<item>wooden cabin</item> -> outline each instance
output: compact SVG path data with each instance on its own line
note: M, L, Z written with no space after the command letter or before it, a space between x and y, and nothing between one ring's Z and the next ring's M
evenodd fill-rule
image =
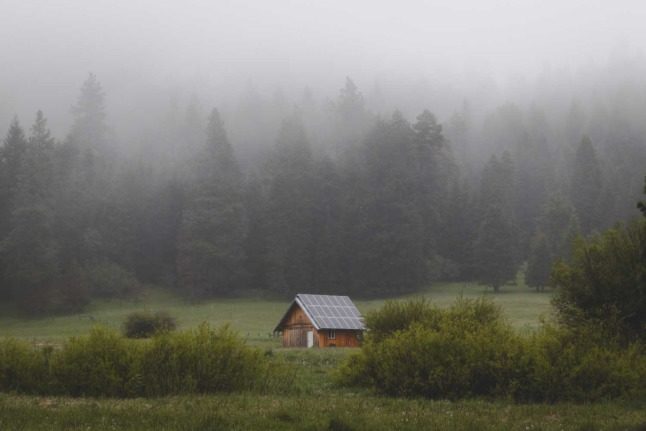
M363 318L348 296L298 294L274 330L274 333L282 333L282 347L358 347L364 330Z

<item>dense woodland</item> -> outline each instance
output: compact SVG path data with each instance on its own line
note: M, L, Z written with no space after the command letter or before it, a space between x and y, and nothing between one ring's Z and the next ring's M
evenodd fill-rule
M130 151L108 126L109 94L94 75L88 76L72 109L73 125L66 136L54 138L48 129L46 114L38 110L33 120L13 118L0 148L0 300L21 305L28 312L79 310L93 298L129 295L145 285L167 287L194 299L228 295L262 295L286 297L299 292L336 293L361 297L398 295L432 285L434 280L476 280L498 291L524 267L528 286L541 290L549 284L550 268L557 259L567 259L572 240L639 215L635 205L641 195L646 163L645 89L628 81L601 85L593 93L559 102L506 103L499 106L473 108L467 98L460 109L440 120L426 109L409 118L398 110L387 112L348 78L337 95L319 101L308 91L292 102L283 97L265 98L251 92L236 110L204 109L194 97L185 105L175 102L139 130L140 151ZM543 92L559 92L559 86L547 84Z

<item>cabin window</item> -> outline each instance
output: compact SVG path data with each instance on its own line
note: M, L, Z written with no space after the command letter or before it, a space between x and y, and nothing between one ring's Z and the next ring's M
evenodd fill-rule
M328 339L336 339L336 331L334 329L330 329L329 331L328 329Z

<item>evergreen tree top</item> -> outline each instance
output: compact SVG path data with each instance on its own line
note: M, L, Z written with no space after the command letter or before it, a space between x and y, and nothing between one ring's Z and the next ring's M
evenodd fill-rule
M105 118L105 95L101 85L94 74L90 73L88 77L81 87L81 92L78 98L76 105L72 107L72 113L78 118L91 117L99 121L103 121Z
M47 126L47 121L42 111L38 109L35 121L31 128L31 135L29 139L29 142L36 145L47 146L53 146L54 143L54 139L51 135L50 131Z
M362 93L358 91L358 87L356 85L349 77L346 77L345 86L341 89L337 106L339 111L343 115L352 115L363 111L364 107L364 99Z
M423 142L433 146L440 147L444 142L444 138L442 134L442 126L437 121L435 116L429 110L424 110L421 114L417 116L417 121L413 126L413 128L416 132L418 136Z
M26 141L24 131L21 125L17 116L14 116L9 128L7 135L4 141L5 151L9 150L9 148L24 148Z
M226 132L224 128L224 124L217 109L214 107L210 114L208 121L206 133L209 147L218 150L222 150L226 148L230 148Z
M90 73L89 76L81 87L81 91L76 104L72 108L72 112L75 118L70 135L72 141L85 146L96 149L104 148L105 144L107 128L105 124L105 97L101 85L94 74Z

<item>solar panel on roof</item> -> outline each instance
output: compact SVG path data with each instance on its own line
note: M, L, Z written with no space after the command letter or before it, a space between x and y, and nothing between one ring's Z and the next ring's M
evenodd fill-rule
M296 297L319 329L364 329L361 315L348 296L319 295L301 294Z

